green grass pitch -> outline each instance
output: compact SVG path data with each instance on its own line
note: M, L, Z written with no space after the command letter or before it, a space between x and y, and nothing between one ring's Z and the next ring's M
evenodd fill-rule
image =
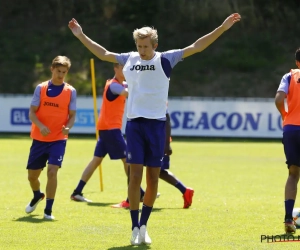
M58 187L53 209L56 220L51 222L43 219L44 200L31 215L25 214L24 208L33 196L27 178L26 166L31 140L27 138L0 138L1 151L0 164L1 173L0 182L0 249L66 249L172 249L294 249L299 247L300 242L271 244L260 242L261 235L277 235L283 233L284 202L283 201L284 187L287 175L282 144L278 142L225 142L195 140L189 141L176 140L172 142L173 152L170 170L187 186L194 188L195 192L193 203L189 209L182 209L183 202L181 193L175 188L160 180L159 185L160 198L156 200L148 225L148 231L153 242L151 246L132 247L129 242L131 234L130 230L131 224L129 211L124 209L114 209L109 206L123 200L127 195L127 184L121 161L110 161L107 156L102 164L104 185L104 191L100 193L99 172L95 173L84 189L85 196L94 202L90 204L70 201L70 195L77 184L83 170L93 155L95 139L81 139L71 135L67 145L63 166L58 175ZM41 190L45 191L46 179L46 168L41 175ZM300 202L296 200L296 207L300 206Z

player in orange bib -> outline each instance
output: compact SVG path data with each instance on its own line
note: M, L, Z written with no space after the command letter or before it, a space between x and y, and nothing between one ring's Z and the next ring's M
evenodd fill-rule
M297 69L293 69L288 73L283 76L275 97L275 103L277 108L281 115L283 123L283 136L282 141L286 158L286 162L288 169L288 176L285 188L285 210L284 225L286 233L295 233L296 229L292 215L297 193L297 185L299 181L300 173L300 100L300 48L296 50L295 59ZM287 110L286 112L284 101L286 97L287 101Z
M46 195L46 205L44 211L44 219L53 220L52 209L56 192L57 184L57 173L59 168L61 168L65 151L66 143L70 129L74 126L76 111L76 90L70 84L63 82L71 66L71 60L64 56L58 56L53 59L51 67L52 76L51 80L41 83L36 87L29 111L29 117L32 122L31 137L33 140L31 147L27 166L28 172L28 178L34 196L25 209L25 213L32 213L36 208L39 202L43 200L45 196L40 190L40 186L39 177L48 160Z
M96 145L93 157L83 172L80 180L77 186L71 195L71 200L85 202L90 202L92 201L83 196L83 189L88 181L102 161L104 157L108 154L111 160L121 159L123 164L126 175L128 175L128 166L126 162L126 143L121 130L126 98L128 95L127 87L124 83L125 79L122 71L124 67L115 62L114 67L114 71L115 75L113 79L107 80L103 94L102 104L97 125L97 129L99 132L99 139ZM141 196L144 196L144 190L141 189Z

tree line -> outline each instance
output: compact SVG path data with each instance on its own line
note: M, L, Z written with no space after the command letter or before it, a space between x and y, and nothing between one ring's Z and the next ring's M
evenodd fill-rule
M72 66L68 75L68 82L76 87L79 95L91 95L90 58L95 58L96 81L98 93L101 94L105 81L113 76L112 64L96 59L73 35L66 25L73 16L81 24L85 34L109 50L119 53L133 51L135 46L132 36L133 29L148 25L158 29L159 39L158 51L183 48L214 29L231 13L238 12L242 15L242 21L227 32L207 49L177 65L171 74L170 96L259 97L273 97L276 91L282 75L294 67L294 52L300 44L297 35L300 28L297 24L300 5L298 0L281 1L277 0L159 0L146 1L142 0L70 0L58 1L54 0L44 1L32 0L24 1L2 1L0 11L0 93L25 94L32 93L37 84L48 79L51 75L49 68L54 57L58 55L66 55L72 60Z

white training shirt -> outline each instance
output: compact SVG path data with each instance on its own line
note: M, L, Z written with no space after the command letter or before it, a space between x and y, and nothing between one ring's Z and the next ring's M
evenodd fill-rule
M166 114L169 85L169 79L166 75L161 65L161 53L156 52L154 57L150 60L142 60L140 57L138 52L132 52L124 66L123 71L128 87L129 97L128 95L127 110L127 118L132 119L140 117L151 119L157 119L164 118Z

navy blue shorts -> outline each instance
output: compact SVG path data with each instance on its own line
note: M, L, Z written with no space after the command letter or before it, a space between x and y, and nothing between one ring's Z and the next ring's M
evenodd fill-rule
M62 140L51 142L44 142L36 140L33 140L30 150L30 152L27 165L27 169L37 170L39 169L43 169L46 165L46 163L54 165L61 167L62 164L66 146L66 140Z
M149 167L161 167L162 161L164 156L165 136L166 138L165 127L165 121L163 121L152 119L141 118L137 118L127 122L126 127L127 149L127 162L134 164L142 164Z
M126 158L126 143L124 138L120 129L113 129L111 130L100 130L99 133L99 139L96 145L94 153L94 156L101 157L105 157L107 153L108 154L111 160L123 159Z
M289 168L291 165L295 165L300 167L300 130L295 130L297 131L287 131L283 133L283 137L282 142L284 146L284 150L286 158L286 163Z
M169 155L165 155L162 162L161 170L164 170L169 169L170 165L170 156Z

